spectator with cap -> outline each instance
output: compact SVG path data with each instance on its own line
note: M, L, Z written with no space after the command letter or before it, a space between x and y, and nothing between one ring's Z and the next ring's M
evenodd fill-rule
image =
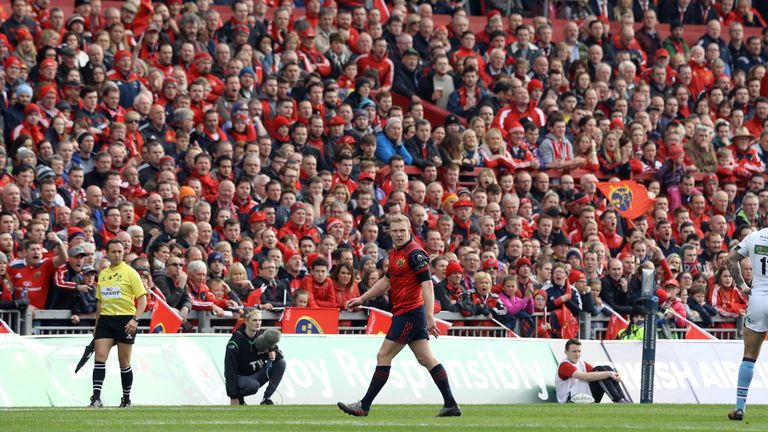
M417 94L419 86L419 82L423 75L419 63L419 53L415 49L411 48L406 50L402 55L402 64L396 69L393 85L393 91L411 99L412 101L417 102L421 100Z
M44 114L38 105L30 103L25 106L23 113L23 119L20 125L13 129L10 136L13 141L24 135L31 137L34 146L36 147L44 138L40 122Z
M462 266L457 262L449 262L446 268L446 278L442 281L435 285L435 300L440 303L441 310L446 311L457 312L461 309L459 304L462 298L468 290L464 278L464 272Z
M83 266L83 260L86 254L85 250L80 245L69 248L67 261L58 267L54 275L53 283L47 297L45 309L63 309L72 311L68 324L79 324L79 316L75 312L76 304L78 300L78 293L86 293L93 288L83 283L83 278L81 273Z

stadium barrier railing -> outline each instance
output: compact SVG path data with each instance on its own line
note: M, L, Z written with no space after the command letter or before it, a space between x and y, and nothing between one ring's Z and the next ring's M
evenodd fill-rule
M604 340L610 317L603 315L593 316L582 311L579 318L580 326L579 337L586 340ZM740 316L735 319L718 316L713 317L714 324L730 324L734 326L733 328L704 328L702 329L720 340L737 340L741 338L742 332L744 325L744 317ZM665 339L685 339L688 328L668 328L669 333ZM665 330L659 329L660 334Z
M95 320L93 314L80 316L81 320L79 325L69 324L70 310L38 310L34 312L21 313L17 310L0 310L0 318L8 324L15 333L22 335L43 335L88 334L92 333ZM524 335L522 320L517 319L514 328L510 329L494 323L481 316L466 317L456 312L439 312L435 317L453 323L447 335L456 336L480 336L504 338L516 336L509 333L509 329L517 335ZM204 311L190 311L188 318L194 325L194 333L230 333L237 320L231 318L221 318ZM579 337L586 340L600 340L604 339L610 317L602 315L593 316L583 311L579 317ZM734 328L711 328L703 329L718 339L727 340L740 339L744 323L744 317L733 319L717 316L712 319L716 324L727 323L733 324ZM367 313L341 311L339 320L346 324L339 327L339 334L364 334L367 321ZM262 315L264 327L280 327L281 312L264 311ZM660 337L675 339L684 339L688 328L669 328L666 335L660 333ZM147 312L140 319L139 332L148 334L151 313ZM533 313L534 323L536 329L544 317L544 313Z
M6 323L13 332L20 334L21 332L23 319L21 314L19 310L0 310L0 320Z

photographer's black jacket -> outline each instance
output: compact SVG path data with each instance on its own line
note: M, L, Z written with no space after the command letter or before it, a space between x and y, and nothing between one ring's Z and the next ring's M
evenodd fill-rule
M281 360L283 357L276 344L263 351L258 351L256 342L259 336L263 335L263 331L256 334L253 338L249 338L245 331L245 325L242 325L238 330L234 332L226 347L225 362L225 377L227 394L231 398L236 398L240 397L238 382L238 376L248 376L258 372L267 365L269 351L276 351L277 355L276 360Z

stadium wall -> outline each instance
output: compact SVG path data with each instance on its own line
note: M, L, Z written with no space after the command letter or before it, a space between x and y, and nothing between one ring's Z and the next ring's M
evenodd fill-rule
M442 337L431 345L449 372L454 392L461 404L498 404L554 402L554 375L563 353L564 341L554 340ZM141 335L134 348L133 367L135 378L132 398L137 405L223 405L229 402L224 389L223 366L224 349L229 337L224 335ZM91 393L91 362L76 375L74 368L90 338L78 336L29 337L0 336L0 407L85 406ZM359 399L367 388L381 336L348 336L286 335L280 344L288 363L287 374L273 399L279 404L325 404ZM732 403L742 347L740 342L678 341L659 341L657 346L655 403ZM427 371L418 364L412 354L406 349L395 361L390 381L377 400L378 404L437 404L442 400ZM592 364L611 364L622 373L626 389L634 401L639 401L641 342L613 342L583 341L583 357ZM107 406L119 404L120 380L115 351L108 362L103 398ZM750 404L768 404L768 364L759 361L750 393ZM258 404L260 395L245 400Z

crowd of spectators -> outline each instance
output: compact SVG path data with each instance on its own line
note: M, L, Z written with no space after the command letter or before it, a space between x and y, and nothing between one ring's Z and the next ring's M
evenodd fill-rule
M70 309L72 326L96 307L93 292L97 272L109 264L102 248L111 238L119 239L150 290L186 317L191 309L209 310L218 317L238 315L246 305L266 310L288 306L341 308L388 273L388 220L399 213L411 217L414 237L430 255L438 309L520 329L522 336L574 338L580 312L609 315L612 310L636 320L642 268L657 269L662 321L671 327L686 327L686 318L705 327L734 325L712 318L744 315L747 302L723 264L728 248L752 231L768 225L768 193L764 178L768 156L768 77L768 33L760 11L748 0L609 0L552 1L547 11L559 25L540 15L542 2L494 2L307 0L299 11L291 1L237 0L216 7L209 1L124 2L118 7L102 7L102 0L74 0L72 7L50 7L49 0L13 0L0 34L0 110L2 114L0 245L1 308ZM649 214L627 221L597 190L598 180L622 180L641 175L656 202ZM686 26L699 24L707 29L695 43L685 36ZM764 27L761 36L743 37L746 27ZM388 309L387 296L372 299L370 306ZM481 31L470 30L470 20L485 20ZM752 280L748 260L743 260L745 280Z

